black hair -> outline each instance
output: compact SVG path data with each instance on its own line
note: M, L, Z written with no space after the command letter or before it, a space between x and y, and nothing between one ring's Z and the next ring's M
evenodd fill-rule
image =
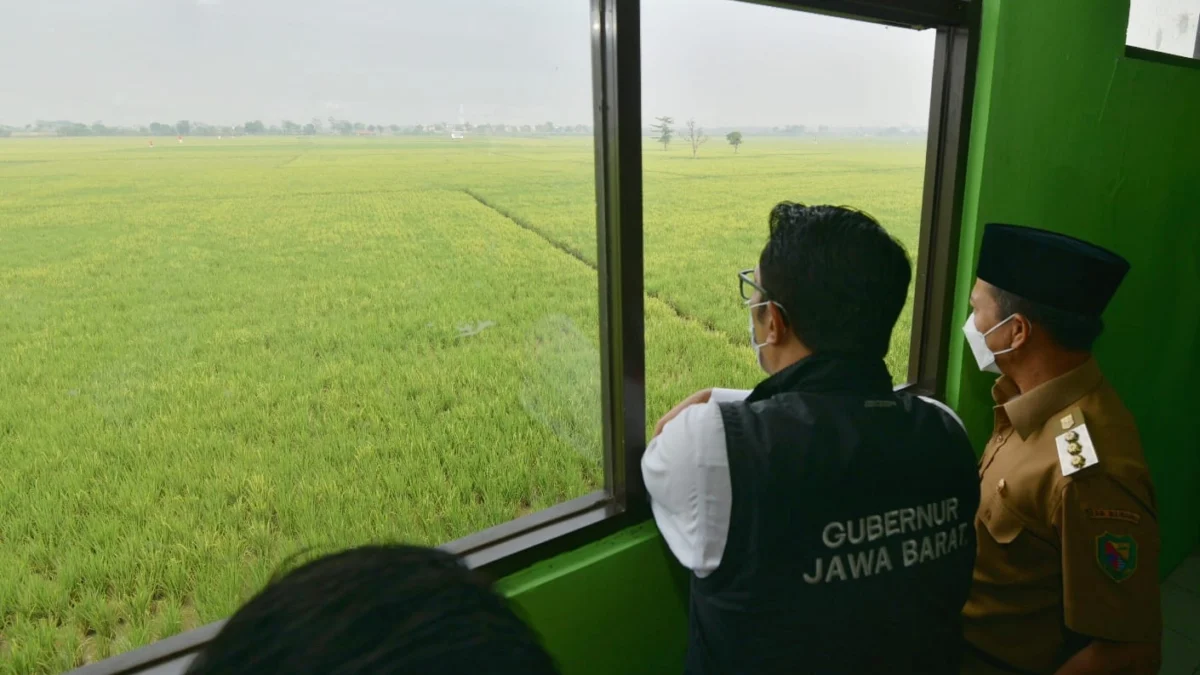
M299 567L272 582L234 614L187 671L188 675L229 674L407 674L552 675L558 671L533 632L491 587L464 566L456 556L435 549L401 545L359 547L317 559Z
M854 354L883 359L888 350L893 328L907 300L911 274L910 260L902 245L889 235L875 219L859 210L839 206L810 206L784 201L774 207L769 216L770 236L760 258L760 282L768 298L783 306L787 321L802 342L814 352Z
M1104 325L1101 317L1078 314L1035 302L1001 289L993 287L993 296L997 304L1000 316L1006 318L1015 314L1021 314L1036 326L1044 329L1053 341L1064 349L1077 352L1090 352L1096 340L1103 331Z

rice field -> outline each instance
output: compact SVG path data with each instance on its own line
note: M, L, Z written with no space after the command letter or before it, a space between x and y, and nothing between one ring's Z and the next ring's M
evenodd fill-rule
M229 615L288 556L384 539L438 544L602 488L594 177L590 138L241 138L161 142L153 149L142 139L0 139L0 673L57 673ZM681 397L706 386L750 387L759 379L734 274L753 265L765 240L767 211L780 199L855 205L873 214L915 254L923 172L922 142L822 142L748 137L738 154L714 141L694 161L680 143L667 152L647 142L645 157L645 263L649 425ZM888 360L898 381L905 375L910 316L905 313Z

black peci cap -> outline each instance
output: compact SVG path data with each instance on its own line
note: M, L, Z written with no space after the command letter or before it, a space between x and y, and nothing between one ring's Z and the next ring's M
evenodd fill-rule
M1129 262L1113 252L1072 237L1033 228L1001 224L988 224L985 228L977 272L978 278L996 287L1031 301L1065 311L1088 316L1099 316L1103 312L1130 268Z

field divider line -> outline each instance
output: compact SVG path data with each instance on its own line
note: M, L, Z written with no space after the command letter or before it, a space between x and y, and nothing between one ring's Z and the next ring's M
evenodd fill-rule
M500 207L489 202L486 198L469 188L465 188L463 192L484 206L497 213L521 228L537 236L550 245L586 265L594 271L598 271L597 264L591 261L581 252L567 244L556 240L543 230L521 217L511 213Z
M485 207L504 217L518 227L533 234L554 248L574 258L594 271L598 271L598 267L581 252L567 244L556 240L543 230L525 219L510 212L492 203L480 194L469 188L464 188L463 192ZM645 289L645 295L650 299L660 303L681 321L692 324L707 333L723 338L731 344L738 347L745 346L746 342L720 329L711 320L687 313L674 301L666 295L650 289Z
M307 154L307 149L294 155L290 158L278 165L276 168L284 168L292 164Z
M690 314L683 310L670 297L648 289L644 292L648 297L662 304L678 318L683 321L694 324L705 332L724 339L736 347L742 347L748 344L746 339L740 339L719 328L715 323L708 319Z

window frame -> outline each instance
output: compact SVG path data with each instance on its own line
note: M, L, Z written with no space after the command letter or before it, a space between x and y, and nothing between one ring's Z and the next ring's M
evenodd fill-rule
M1200 30L1198 30L1195 54L1192 58L1134 46L1126 44L1124 53L1126 57L1165 65L1196 69L1200 69Z
M639 462L646 445L640 29L640 0L591 0L593 107L594 112L602 417L606 488L444 544L440 548L463 556L468 565L495 580L650 518ZM908 382L897 390L936 396L943 394L949 338L952 295L977 49L980 0L732 0L909 28L935 28L936 38L918 256L915 264L914 315ZM217 635L226 620L220 620L68 672L72 675L116 675L181 673L192 656Z

